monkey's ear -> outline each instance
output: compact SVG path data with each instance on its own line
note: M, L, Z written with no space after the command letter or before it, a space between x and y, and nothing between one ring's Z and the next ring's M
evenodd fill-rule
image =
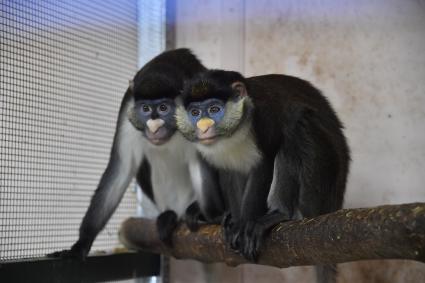
M236 95L240 97L244 97L248 95L247 92L246 88L244 83L238 81L233 83L232 83L231 87L233 91L234 91Z
M129 80L129 88L132 92L133 91L134 85L134 81L133 80Z

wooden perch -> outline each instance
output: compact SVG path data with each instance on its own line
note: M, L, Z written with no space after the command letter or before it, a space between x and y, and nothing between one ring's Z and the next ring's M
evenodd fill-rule
M388 205L371 208L351 209L345 209L329 214L310 219L306 219L281 223L277 225L267 237L266 242L260 253L259 264L281 267L345 262L370 259L409 259L425 262L425 202L399 205ZM126 246L130 248L168 255L184 259L194 259L205 262L224 262L233 266L247 262L244 258L227 248L224 243L221 226L217 225L204 225L195 233L190 232L184 224L180 225L176 230L173 236L174 249L168 248L159 240L154 220L139 218L129 218L122 225L120 232L120 239Z

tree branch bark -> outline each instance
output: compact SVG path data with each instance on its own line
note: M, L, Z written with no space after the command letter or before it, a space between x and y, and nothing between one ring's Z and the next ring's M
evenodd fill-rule
M399 205L388 205L371 208L345 209L329 214L310 219L291 221L278 224L266 238L265 244L260 253L259 264L282 267L336 263L370 259L408 259L425 262L425 202ZM205 262L223 262L233 266L248 262L245 259L224 245L221 225L204 225L195 233L190 232L185 224L179 225L173 235L174 248L168 248L159 240L156 228L155 221L141 218L129 218L122 225L120 232L120 239L129 248L163 254L185 259L194 259Z

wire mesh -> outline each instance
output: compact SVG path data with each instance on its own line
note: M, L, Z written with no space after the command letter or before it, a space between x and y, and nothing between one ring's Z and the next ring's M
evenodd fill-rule
M40 257L49 252L69 247L78 238L78 229L91 197L107 164L120 102L129 80L135 73L137 66L137 0L116 1L52 0L38 1L34 0L10 1L0 1L0 196L0 261L15 259ZM92 250L109 249L118 243L116 233L122 219L136 213L136 193L129 188L113 217L94 243Z

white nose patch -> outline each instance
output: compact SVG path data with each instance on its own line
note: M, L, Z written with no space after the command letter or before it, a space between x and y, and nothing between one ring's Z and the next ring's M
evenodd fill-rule
M152 133L156 133L160 127L164 125L164 120L160 119L153 119L155 120L149 119L146 123L149 129Z

